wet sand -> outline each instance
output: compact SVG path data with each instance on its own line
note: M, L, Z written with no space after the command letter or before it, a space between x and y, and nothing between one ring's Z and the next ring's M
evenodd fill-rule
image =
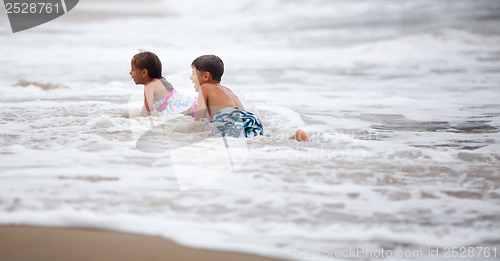
M63 228L34 227L29 226L0 226L0 260L18 261L41 260L51 261L60 260L70 260L74 261L83 260L107 260L111 261L116 260L124 261L131 260L146 260L150 261L159 260L174 260L178 261L199 260L241 261L260 260L264 261L281 260L241 253L217 251L184 247L172 241L158 237L130 234L118 232L85 229Z

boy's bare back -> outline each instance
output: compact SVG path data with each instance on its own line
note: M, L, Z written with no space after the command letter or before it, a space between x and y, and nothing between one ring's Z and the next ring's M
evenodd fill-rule
M235 107L244 110L244 108L242 104L233 92L228 88L217 83L206 83L201 86L201 90L199 94L199 102L202 98L206 106L211 119L217 113L222 109L228 107Z

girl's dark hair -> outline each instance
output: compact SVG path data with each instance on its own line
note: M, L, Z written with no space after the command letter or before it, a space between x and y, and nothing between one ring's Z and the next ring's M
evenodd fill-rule
M212 75L212 79L216 81L221 81L221 78L224 72L224 65L222 61L218 56L214 55L204 55L197 58L192 62L192 66L194 66L197 70L201 72L201 73L208 72Z
M166 78L161 78L161 83L162 83L168 92L173 91L174 88L173 88L172 84L165 79Z
M146 69L150 78L162 78L162 65L160 60L154 53L146 51L141 51L141 52L133 56L132 61L135 67L142 70L142 69Z

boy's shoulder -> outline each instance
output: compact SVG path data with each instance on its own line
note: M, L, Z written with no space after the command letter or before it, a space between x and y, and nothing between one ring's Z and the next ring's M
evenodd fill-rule
M218 84L209 83L205 83L201 85L201 89L205 92L211 92L215 91L220 90L222 86Z

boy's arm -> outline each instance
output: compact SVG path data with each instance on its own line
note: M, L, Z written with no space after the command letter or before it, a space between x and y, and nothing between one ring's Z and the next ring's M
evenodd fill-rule
M196 109L195 120L196 121L198 121L204 118L210 119L210 118L207 107L208 101L208 91L206 87L204 90L203 86L201 86L199 91L198 100L198 104Z
M148 89L148 86L145 86L144 91L144 104L143 108L141 112L141 116L143 116L143 117L151 115L151 111L153 100L154 93L154 89L150 86Z

